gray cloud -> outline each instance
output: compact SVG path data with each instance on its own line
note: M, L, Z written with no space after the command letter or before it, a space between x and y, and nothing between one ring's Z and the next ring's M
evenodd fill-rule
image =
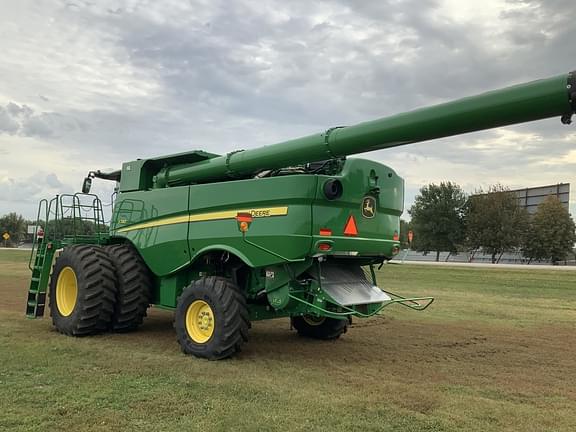
M0 179L0 202L5 201L11 202L32 203L38 202L40 199L51 197L57 194L73 193L74 189L68 185L63 184L55 173L43 173L41 172L36 175L28 177L12 177Z
M46 176L45 180L47 185L52 188L61 190L64 186L60 181L56 175L57 174L51 173Z
M27 137L54 138L70 132L85 129L86 126L74 118L65 116L54 112L43 112L37 113L31 108L24 104L18 104L14 102L10 102L4 106L0 106L0 133L5 133L11 135L17 135Z
M5 108L0 106L0 133L6 133L12 135L18 132L20 126L12 117Z
M363 2L340 0L332 2L226 1L122 2L101 1L54 2L48 11L58 29L80 28L81 32L61 38L85 41L82 51L93 52L95 65L79 63L81 72L96 74L78 77L64 92L56 85L73 78L63 71L61 81L54 77L43 88L31 83L28 97L6 93L13 102L0 106L0 134L38 138L66 150L71 163L118 165L128 159L202 148L217 153L263 145L316 132L335 125L351 124L536 78L567 72L575 67L576 3L572 0L508 0L503 11L491 21L481 18L464 20L443 9L441 0L418 0ZM562 157L572 150L572 144L563 138L573 129L562 127L556 119L509 128L519 134L518 148L485 146L499 138L498 132L489 131L379 152L370 156L382 160L398 160L397 155L409 154L420 160L442 161L499 176L508 167L522 167L537 174L537 163L548 156ZM118 96L116 90L134 88L141 78L156 89L136 98ZM83 104L66 105L67 99L80 95L89 98L97 108ZM68 45L64 44L47 54L39 40L39 53L57 58ZM117 83L118 72L135 79ZM410 175L410 165L398 165ZM106 74L105 65L116 65ZM521 138L538 135L542 140ZM536 174L523 180L534 181ZM415 191L420 185L407 185Z
M162 106L140 106L139 113L111 105L110 112L69 113L102 128L87 133L86 140L95 141L107 134L100 144L152 152L158 141L171 143L179 151L186 141L198 139L199 145L217 144L223 151L262 144L262 129L273 140L285 139L339 124L348 124L474 93L514 82L566 71L576 50L564 40L574 39L576 29L568 25L565 11L575 8L570 2L510 1L512 5L530 4L529 10L513 10L502 13L502 30L486 29L483 22L463 23L449 17L437 17L438 1L408 1L356 2L341 0L330 3L290 2L281 6L275 1L262 1L256 9L250 3L214 1L207 5L183 2L176 4L180 14L142 2L112 8L105 3L75 2L72 11L64 12L63 19L84 23L116 37L119 46L118 61L130 63L134 68L152 71L161 82L163 93ZM46 120L30 125L30 133L47 134L52 129ZM142 131L132 130L126 135L123 125L136 124ZM492 46L495 40L509 45L503 50ZM251 130L250 124L258 125L259 131ZM551 28L554 32L542 39Z
M349 123L473 93L518 81L567 70L575 52L573 45L562 43L574 38L576 29L567 25L566 13L557 13L575 8L567 2L546 3L530 2L529 27L524 20L528 12L512 12L501 15L505 30L495 32L483 28L481 23L472 26L447 18L435 17L438 1L358 2L343 1L316 5L311 11L309 2L291 2L282 9L286 19L273 22L273 2L264 2L257 12L246 3L213 2L199 18L192 18L195 6L183 7L191 16L182 22L168 22L137 8L110 13L83 10L103 26L121 34L120 42L130 54L129 61L136 67L156 71L161 79L168 102L178 113L190 115L190 121L198 123L215 116L257 119L273 125L282 122L319 128L339 122ZM510 45L504 52L499 52L491 44L495 39ZM315 11L323 16L323 21L312 20ZM358 39L349 37L355 32L359 34ZM547 61L553 54L555 62Z

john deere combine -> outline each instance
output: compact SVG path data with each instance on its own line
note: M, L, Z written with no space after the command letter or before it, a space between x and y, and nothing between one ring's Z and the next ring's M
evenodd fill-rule
M235 354L247 340L251 321L289 316L299 335L322 339L335 339L345 332L351 317L367 318L396 303L418 310L426 309L433 298L405 298L378 287L375 268L399 252L399 219L403 209L404 181L388 166L366 159L346 159L348 155L556 116L568 124L576 108L575 76L571 73L352 126L332 128L322 133L251 150L241 150L222 155L196 151L125 162L120 171L110 173L90 172L84 183L83 193L41 202L38 220L45 222L45 238L35 246L30 265L33 272L26 313L31 318L43 316L47 292L54 326L65 335L80 336L102 332L135 330L143 321L149 304L173 311L177 340L185 353L210 359L221 359ZM105 231L101 200L88 193L94 177L118 182L110 228ZM76 228L90 219L93 234L81 236Z

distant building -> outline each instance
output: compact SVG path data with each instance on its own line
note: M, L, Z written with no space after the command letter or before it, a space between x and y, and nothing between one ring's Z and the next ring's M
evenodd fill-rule
M547 196L555 196L569 212L569 203L570 183L560 183L555 185L542 186L512 190L509 192L516 194L520 207L526 208L529 214L534 214L536 211L539 204L546 200Z
M555 196L569 212L569 203L570 183L558 183L560 184L536 187L514 190L510 191L517 195L520 206L527 209L530 214L534 214L536 211L539 204L546 200L547 196Z

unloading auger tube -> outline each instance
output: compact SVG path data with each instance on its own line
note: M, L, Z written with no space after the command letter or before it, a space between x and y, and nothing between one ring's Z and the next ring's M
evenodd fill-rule
M530 82L396 115L347 127L332 128L325 132L250 150L232 152L226 155L191 164L168 166L156 175L155 188L185 182L202 183L219 179L243 177L262 169L272 169L344 156L414 143L476 131L559 116L564 124L570 123L571 117L576 110L576 71L567 74Z

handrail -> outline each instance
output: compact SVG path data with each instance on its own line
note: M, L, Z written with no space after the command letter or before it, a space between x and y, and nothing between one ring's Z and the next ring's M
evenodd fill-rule
M48 199L42 199L39 203L37 214L33 236L33 240L31 252L29 260L28 266L31 271L33 270L32 263L34 255L35 256L34 252L38 245L37 236L37 232L40 221L40 215L42 208L42 204L45 203L46 213L46 221L48 218Z
M80 238L81 234L79 234L84 227L83 221L88 221L93 224L94 236L99 242L108 234L104 231L105 225L103 207L100 199L97 195L91 194L76 193L74 194L67 194L57 195L49 201L45 199L40 200L37 212L36 223L31 252L28 265L29 269L33 272L33 262L38 253L40 246L37 235L38 228L43 222L44 236L44 242L55 240L62 240L66 237L71 237L73 242L77 242ZM68 219L71 221L71 231L64 226L62 222ZM89 202L86 202L86 197L90 197Z

